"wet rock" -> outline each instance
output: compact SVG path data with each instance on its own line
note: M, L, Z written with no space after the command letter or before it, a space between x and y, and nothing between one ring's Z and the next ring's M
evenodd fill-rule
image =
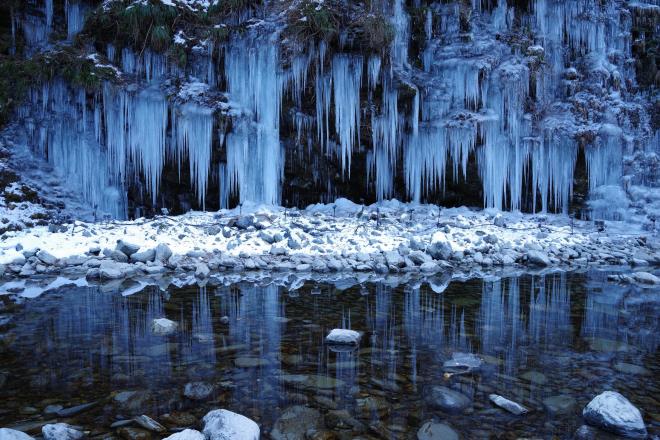
M343 329L332 329L325 339L326 343L332 344L349 345L358 345L360 341L362 334L359 332L353 330Z
M59 411L63 409L63 405L49 405L44 408L43 413L46 415L54 415L58 413Z
M183 427L195 425L197 423L197 419L191 414L186 412L176 412L165 414L160 417L163 422L169 425L174 426Z
M164 244L165 243L161 243L156 246L155 251L155 255L154 260L163 263L167 262L172 255L172 252L168 245Z
M428 390L427 399L429 404L435 407L448 412L461 412L468 408L471 404L471 399L467 396L455 390L442 386L433 386Z
M587 425L581 425L575 432L573 438L575 440L596 440L600 437L599 433L597 429Z
M151 398L150 392L145 391L122 391L113 396L113 402L123 411L133 414L139 413L144 410L145 407Z
M137 252L135 253L130 256L130 260L134 262L142 262L144 263L154 261L156 253L154 249L150 249L142 252Z
M58 259L47 251L43 250L39 250L36 255L38 259L47 265L55 265L58 261Z
M431 421L427 421L418 431L417 434L417 440L458 440L460 435L450 427L448 425Z
M92 402L65 408L61 409L56 413L60 417L70 417L74 415L79 414L88 410L96 406L97 402Z
M605 391L594 398L583 410L583 416L586 422L589 424L617 434L632 438L646 438L647 432L642 417L638 409L634 405L618 392L612 391Z
M72 426L65 423L56 423L54 424L47 424L42 427L42 434L45 440L75 440L84 438L85 436L83 432Z
M125 263L128 262L129 258L127 255L122 252L118 250L114 250L110 252L108 256L113 260L121 263Z
M11 429L7 428L0 428L0 440L35 440L30 436L21 431Z
M391 406L388 401L381 397L375 396L370 396L360 399L356 399L356 403L359 414L363 417L367 418L371 418L376 415L380 416L388 412Z
M578 402L572 396L566 395L557 395L544 398L542 402L547 412L553 415L558 415L571 414Z
M116 250L124 254L128 257L129 257L137 252L140 248L140 246L133 244L130 243L124 240L117 240Z
M204 382L192 382L186 384L184 388L184 396L190 399L199 401L207 399L213 392L213 387L211 384Z
M636 365L622 362L616 362L613 367L615 370L625 374L647 376L651 375L651 372L645 368L641 366Z
M260 428L254 421L242 415L223 409L219 409L208 412L203 419L204 425L203 434L210 440L259 440L260 434Z
M489 399L496 405L515 415L521 415L525 414L530 411L523 406L502 396L495 394L490 394Z
M547 381L547 379L545 375L539 372L533 371L529 371L527 372L526 372L520 376L521 378L536 385L544 385Z
M435 273L439 271L440 267L434 262L429 261L422 264L421 263L420 270L424 273Z
M405 260L398 251L389 251L384 253L384 255L387 265L395 267L400 268L405 266Z
M191 429L186 429L182 431L177 433L176 433L164 438L164 440L205 440L206 438L201 432Z
M177 323L166 318L158 318L153 320L152 321L151 326L151 330L154 334L163 336L172 334L176 331L178 327Z
M443 369L450 372L457 373L471 372L479 370L483 364L483 360L475 354L457 352L452 354L452 359L444 362L443 365Z
M141 415L134 418L133 420L139 425L143 428L153 432L159 433L167 431L165 427L156 421L145 415Z
M539 266L550 266L551 263L548 256L544 253L540 251L534 250L528 250L526 256L527 254L527 260L530 265Z
M122 439L127 440L151 440L152 436L150 432L146 430L137 428L127 427L121 427L117 432Z
M350 428L356 431L360 432L365 430L366 426L361 422L355 418L346 410L331 410L326 413L325 418L325 422L326 426L330 429L346 429Z
M287 408L275 423L270 435L273 440L305 440L305 435L308 430L316 430L322 427L322 419L321 414L316 410L305 406L298 405Z

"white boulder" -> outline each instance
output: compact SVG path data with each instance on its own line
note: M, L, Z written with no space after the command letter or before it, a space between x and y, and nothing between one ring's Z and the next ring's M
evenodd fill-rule
M353 330L345 329L332 329L325 339L327 343L335 344L358 345L361 338L361 333Z
M166 318L157 318L152 321L151 329L154 334L163 336L172 334L177 331L178 325L177 323Z
M634 405L618 392L612 391L605 391L594 398L583 410L583 416L586 422L589 424L623 436L633 438L646 438L647 434L646 428L640 412Z
M0 440L35 440L30 436L21 431L11 429L7 428L0 428Z
M175 433L163 439L166 440L205 440L206 438L202 433L196 430L190 429L186 429L182 431L177 433Z
M204 425L203 434L210 440L258 440L260 436L260 428L254 421L242 415L223 409L219 409L208 412L203 419Z
M65 423L57 423L53 424L47 424L42 427L42 434L45 440L76 440L84 438L84 433L72 426Z

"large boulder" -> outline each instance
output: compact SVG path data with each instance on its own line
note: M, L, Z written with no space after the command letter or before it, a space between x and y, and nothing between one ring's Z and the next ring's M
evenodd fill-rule
M168 245L164 244L165 243L161 243L156 246L155 251L155 261L158 261L163 263L167 262L172 255L172 252Z
M203 434L210 440L259 440L260 436L260 428L254 421L242 415L223 409L219 409L208 412L203 419L204 425Z
M166 318L157 318L152 321L151 325L151 329L153 333L157 335L164 336L169 335L173 333L179 328L177 323Z
M116 249L124 254L128 257L129 257L135 253L140 249L140 246L133 244L130 243L124 240L118 240L117 242Z
M325 341L330 344L353 345L358 345L360 341L361 337L361 333L353 330L345 329L334 329L326 336Z
M449 426L438 422L428 421L418 430L417 435L417 440L458 440L460 435Z
M72 426L65 423L56 423L54 424L47 424L42 427L42 434L45 440L76 440L84 438L85 434L81 431Z
M431 240L431 244L427 248L427 253L433 258L437 260L449 260L453 252L451 241L444 232L437 232L433 234Z
M47 251L43 250L39 250L36 255L38 259L42 262L47 265L54 265L57 263L58 259Z
M634 405L618 392L612 391L605 391L594 398L583 410L583 416L586 422L589 424L620 435L631 438L646 438L647 434L646 428L640 412Z
M163 439L165 440L206 440L206 437L201 432L191 429L185 429L185 430L171 435Z
M537 266L550 266L551 263L547 255L541 251L533 250L527 250L527 260L530 265Z
M35 440L30 436L21 431L19 431L7 428L0 428L0 440Z
M150 249L145 251L135 253L130 256L130 260L134 262L142 262L144 263L154 261L156 253L154 249Z

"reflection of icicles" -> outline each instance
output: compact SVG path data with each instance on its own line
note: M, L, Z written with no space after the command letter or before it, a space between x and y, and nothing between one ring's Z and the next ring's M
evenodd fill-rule
M188 364L194 362L198 363L202 362L206 365L211 365L215 364L215 356L211 306L206 287L200 287L198 296L193 300L192 311L192 325L189 346L184 351L183 356L188 356Z
M571 342L570 307L570 294L567 288L565 274L561 274L552 277L548 286L545 278L541 277L535 285L539 287L536 293L532 290L528 323L528 333L530 341L536 345L545 344L545 346L568 346Z
M334 101L335 123L335 129L339 139L341 150L340 155L342 171L350 176L351 156L355 145L359 145L360 139L359 135L360 123L360 91L363 65L362 57L339 54L334 57L332 63L332 74Z

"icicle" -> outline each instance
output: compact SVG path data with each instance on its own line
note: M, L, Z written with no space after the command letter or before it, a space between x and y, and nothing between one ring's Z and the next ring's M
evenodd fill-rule
M393 13L392 22L395 29L394 39L392 43L392 65L399 68L409 68L408 57L408 43L410 39L410 27L409 18L404 8L405 4L404 0L393 0Z
M248 200L273 204L280 203L280 189L284 160L279 138L280 107L283 82L278 70L278 55L276 43L271 40L251 39L250 37L232 42L225 57L225 70L231 100L238 106L237 110L238 114L234 119L234 131L227 136L227 162L229 181L232 189L239 192L241 201Z
M333 57L332 68L333 92L334 96L335 128L339 138L341 150L340 154L342 169L342 173L347 173L350 178L351 155L355 144L359 145L360 111L360 93L363 63L362 57L340 54Z
M53 0L45 0L45 7L44 5L45 11L47 31L49 34L52 28L53 18Z
M147 192L151 194L153 203L156 203L161 176L165 160L165 147L168 118L168 106L164 96L157 88L151 88L143 91L132 100L130 116L127 122L128 140L127 139L128 154L130 158L142 172L145 179ZM195 144L196 148L205 149L203 144ZM198 185L196 188L206 188ZM202 137L201 142L206 140ZM191 172L191 176L196 175Z
M205 199L211 160L213 117L212 109L200 106L193 103L186 103L176 110L176 135L177 149L181 155L186 154L189 160L189 167L191 183L195 190L198 202L205 210Z
M374 165L376 173L376 193L378 201L391 197L393 190L393 180L396 168L398 139L398 124L397 91L391 87L391 79L388 78L383 81L383 99L381 111L381 115L372 115L372 140L374 152ZM414 111L415 116L412 119L416 120L416 115Z
M319 59L316 66L315 85L315 97L317 132L317 137L323 151L327 151L329 139L329 120L331 97L332 80L331 75L325 74L323 66L325 49L325 45L322 41L319 51Z
M373 91L377 86L381 68L381 58L378 56L370 56L368 64L368 83L369 91Z
M68 40L72 40L82 29L84 24L84 12L81 5L78 0L65 0L65 9L67 20L67 36Z

